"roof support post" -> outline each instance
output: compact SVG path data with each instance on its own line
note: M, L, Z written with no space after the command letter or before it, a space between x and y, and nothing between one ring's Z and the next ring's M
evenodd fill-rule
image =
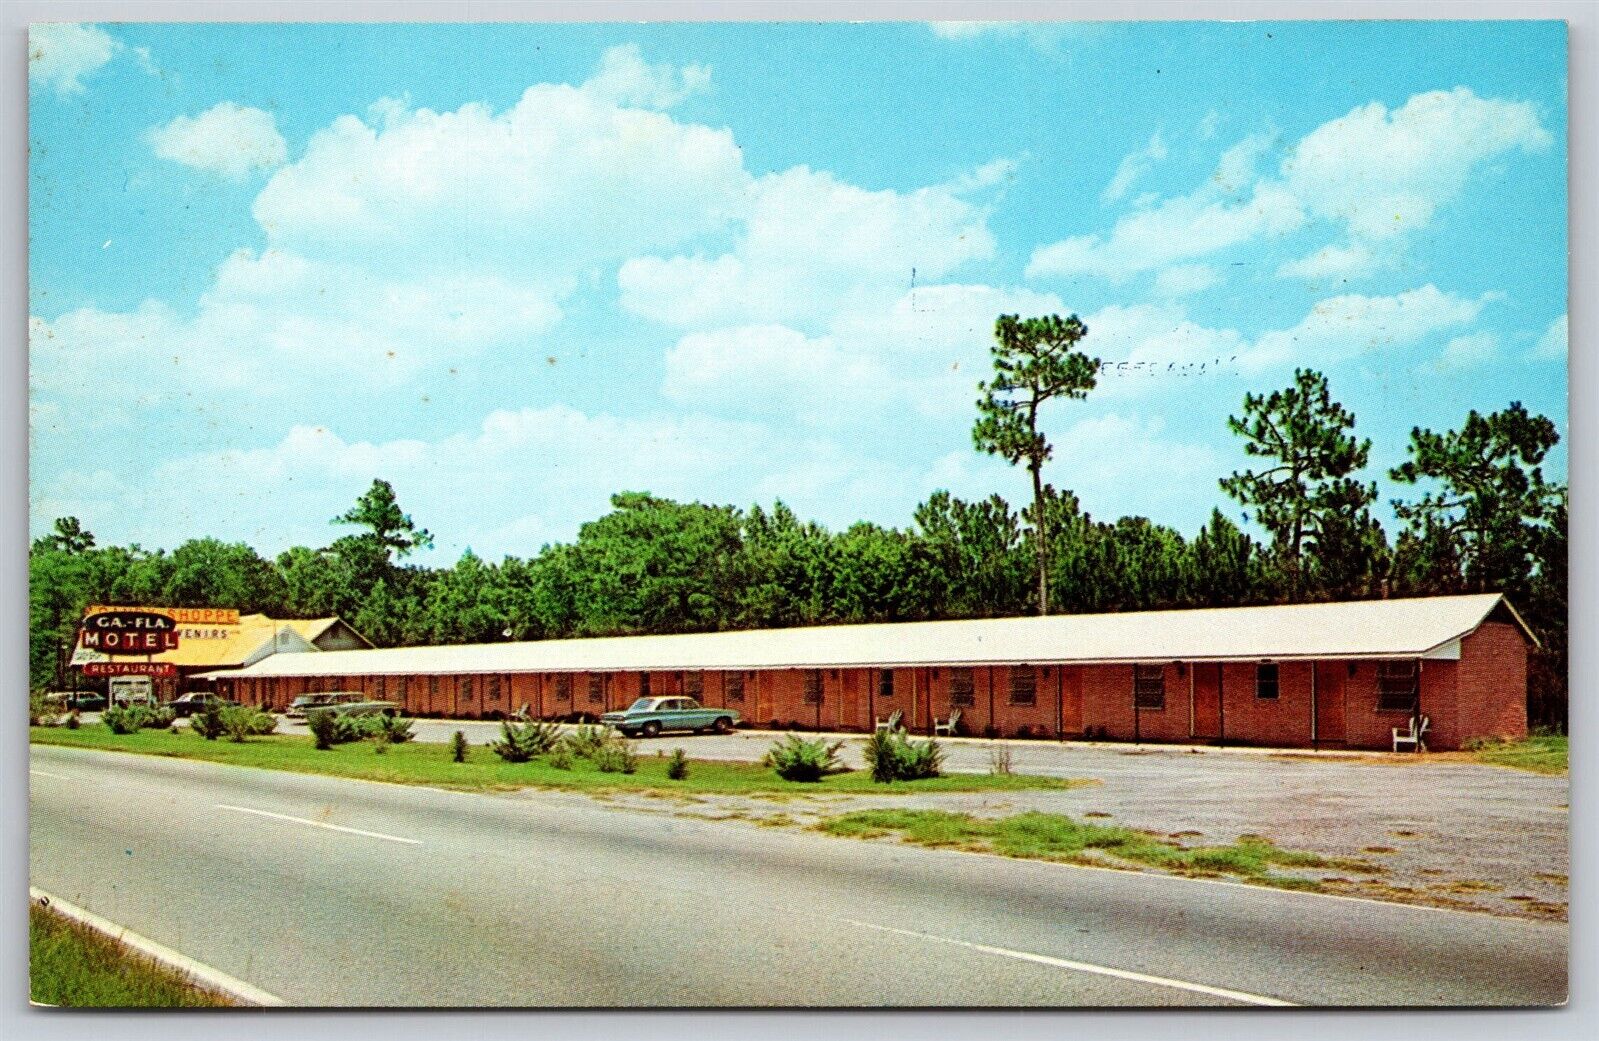
M1313 658L1310 662L1310 739L1313 750L1318 747L1318 718L1317 663Z
M1189 709L1188 716L1190 741L1194 740L1196 732L1195 723L1195 671L1197 663L1189 662L1187 668L1189 683Z

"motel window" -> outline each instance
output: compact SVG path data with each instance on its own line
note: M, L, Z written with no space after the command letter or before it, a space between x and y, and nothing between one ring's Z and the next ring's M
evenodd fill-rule
M745 679L742 673L728 673L725 678L725 690L724 697L727 704L738 703L743 703L745 699Z
M496 702L500 700L502 687L501 681L501 677L497 675L491 675L486 678L486 700Z
M589 703L598 703L603 704L605 700L605 679L604 674L589 674L587 695ZM644 679L641 690L644 695L648 696L648 674L642 674Z
M472 678L469 676L460 676L457 682L457 691L458 699L463 702L469 702L473 700Z
M970 707L975 705L975 691L973 670L969 668L952 668L950 672L949 685L950 703L951 707Z
M822 701L822 671L818 669L810 669L805 672L804 676L803 699L804 703L810 705L820 705Z
M1032 706L1036 704L1036 670L1031 666L1015 666L1010 671L1010 681L1009 704L1019 706Z
M1165 674L1163 665L1134 665L1134 708L1160 710L1164 709L1165 697Z
M684 695L700 699L703 694L703 672L697 671L692 671L684 674L682 691Z
M438 676L434 675L429 677L428 684L428 695L431 702L438 697L440 684Z
M375 700L382 700L385 698L386 684L386 679L382 676L375 677Z
M403 703L406 698L408 686L408 682L406 677L402 676L396 678L393 685L393 693L394 699Z
M651 674L647 672L643 672L639 674L639 697L647 697L651 696ZM591 678L590 701L595 700L593 693L593 682Z
M570 702L572 693L572 677L568 674L558 674L555 678L555 701L560 702Z
M1400 661L1396 662L1379 662L1377 670L1378 700L1377 711L1414 712L1419 690L1419 669L1417 661Z
M878 697L885 699L893 699L895 691L895 675L893 669L881 669L878 675Z
M1279 666L1275 663L1261 663L1257 665L1256 682L1256 694L1258 699L1267 700L1277 700L1279 696Z

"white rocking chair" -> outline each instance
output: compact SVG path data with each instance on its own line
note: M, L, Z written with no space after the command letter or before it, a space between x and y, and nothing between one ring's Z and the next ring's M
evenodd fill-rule
M1406 729L1392 728L1393 752L1399 752L1402 746L1408 746L1411 751L1426 752L1425 736L1430 726L1430 717L1424 715L1411 717Z
M886 731L893 732L901 729L902 710L897 709L885 719L875 719L875 731Z
M941 734L952 737L956 735L958 725L962 712L961 708L953 708L947 720L940 721L934 716L934 736Z

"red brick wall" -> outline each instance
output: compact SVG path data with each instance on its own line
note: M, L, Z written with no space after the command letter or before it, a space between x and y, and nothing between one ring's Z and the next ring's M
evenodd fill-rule
M1250 662L1226 663L1223 667L1222 693L1226 742L1232 743L1292 747L1309 745L1311 728L1311 663L1297 662L1278 662L1278 697L1274 700L1258 697L1258 664Z
M1518 627L1507 623L1488 622L1462 640L1461 658L1458 664L1459 729L1461 741L1476 737L1522 738L1527 734L1527 668L1528 644Z

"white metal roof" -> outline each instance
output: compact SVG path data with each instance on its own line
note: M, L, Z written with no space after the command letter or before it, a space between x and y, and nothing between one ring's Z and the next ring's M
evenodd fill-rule
M1519 625L1520 620L1498 594L1295 605L814 627L679 635L643 636L275 654L243 669L210 671L205 677L246 677L675 670L1162 661L1423 657L1474 631L1500 603Z

